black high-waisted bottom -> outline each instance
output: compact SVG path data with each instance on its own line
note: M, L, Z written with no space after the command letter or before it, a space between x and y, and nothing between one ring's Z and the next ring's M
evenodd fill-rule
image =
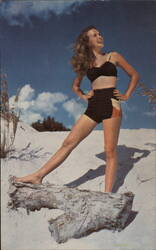
M84 114L88 116L92 119L98 123L101 123L102 121L102 120L114 117L122 116L122 112L120 100L114 95L113 90L117 88L113 87L111 88L95 89L94 91L94 95L90 98L88 100L88 106Z

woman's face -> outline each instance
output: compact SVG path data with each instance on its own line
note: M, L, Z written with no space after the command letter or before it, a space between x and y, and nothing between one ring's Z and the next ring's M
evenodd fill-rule
M98 48L96 47L101 48L104 46L104 40L99 31L98 30L93 28L94 29L92 29L87 32L87 34L89 38L89 45L93 48Z

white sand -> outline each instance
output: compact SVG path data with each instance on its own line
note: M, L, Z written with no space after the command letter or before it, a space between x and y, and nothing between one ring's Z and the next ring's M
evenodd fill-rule
M25 210L21 208L16 212L14 211L8 212L7 206L8 198L8 179L9 175L23 176L33 172L40 168L61 145L69 132L38 132L24 123L19 123L15 144L16 152L8 159L2 160L1 175L2 178L1 183L1 228L2 250L51 250L53 249L72 250L155 250L156 248L156 150L156 131L153 129L121 129L118 144L118 169L116 183L114 187L114 192L122 193L126 191L132 191L135 195L132 210L136 212L135 216L121 232L114 232L104 229L79 239L71 239L65 243L59 244L54 241L48 229L48 221L51 217L55 217L64 212L60 210L55 210L41 209L41 211L32 212L28 216ZM94 130L90 135L81 142L61 165L42 180L57 184L71 184L81 189L86 189L98 191L103 191L105 176L104 177L105 161L104 144L103 131Z

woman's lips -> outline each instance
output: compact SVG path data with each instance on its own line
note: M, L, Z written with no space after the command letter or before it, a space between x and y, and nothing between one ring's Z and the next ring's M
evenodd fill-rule
M103 41L99 41L98 43L103 44Z

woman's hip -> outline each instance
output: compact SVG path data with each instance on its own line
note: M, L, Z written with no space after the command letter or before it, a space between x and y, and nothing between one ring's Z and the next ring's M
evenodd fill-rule
M94 91L94 93L92 97L88 99L88 103L93 103L95 105L101 105L101 103L109 104L111 102L111 98L115 99L116 100L120 101L114 94L113 92L115 88L116 89L115 87L111 88L106 88L100 89L96 89L92 90Z

